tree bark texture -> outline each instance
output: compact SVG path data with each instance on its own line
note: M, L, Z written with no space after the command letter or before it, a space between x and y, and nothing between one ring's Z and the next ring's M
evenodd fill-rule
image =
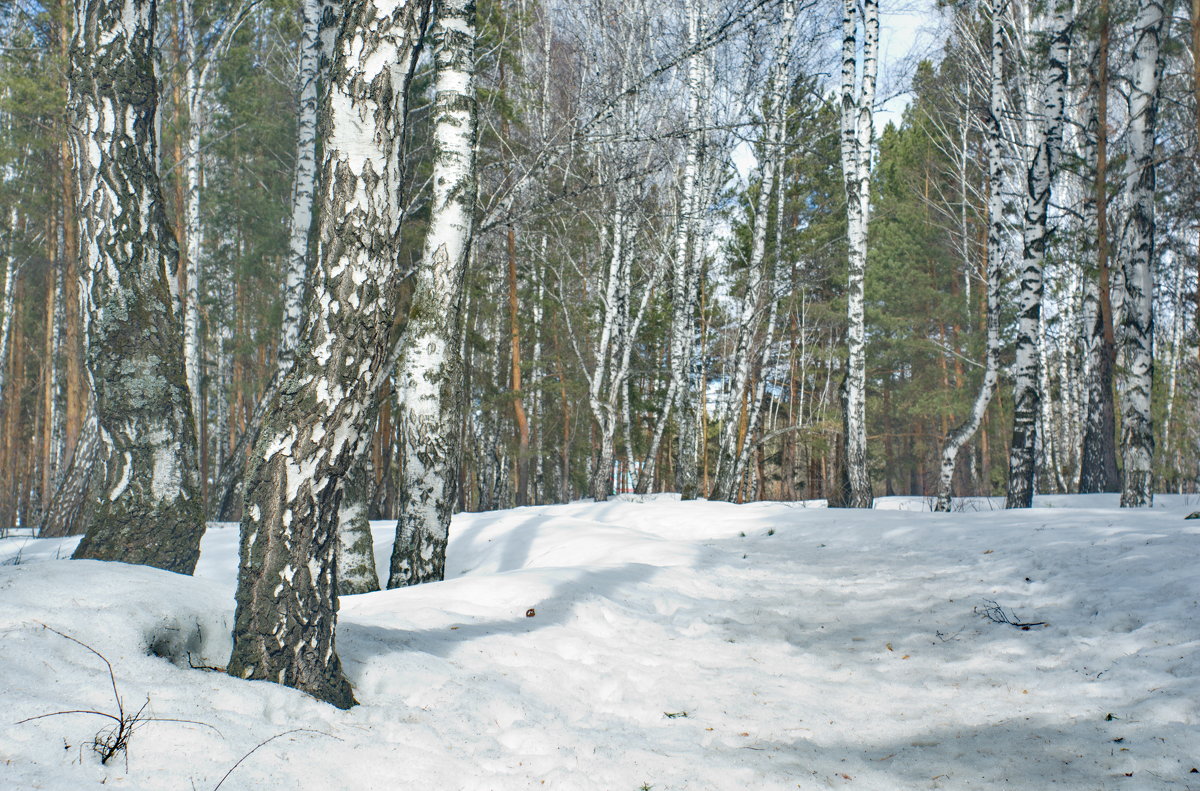
M311 279L310 312L294 364L267 414L249 466L244 505L231 675L251 679L266 679L299 689L343 709L355 703L335 649L338 524L344 479L368 438L372 407L392 358L390 335L398 299L396 262L400 241L401 146L405 136L407 93L421 46L429 3L359 0L349 5L337 43L321 127L325 143L322 164L317 263Z
M178 254L165 214L158 176L155 125L158 86L154 71L155 0L86 0L77 4L71 49L69 107L82 247L81 288L84 303L87 362L106 465L95 473L103 476L89 505L90 526L74 557L135 562L184 573L194 570L203 531L194 422L184 376L181 333L167 280Z
M1035 129L1034 151L1026 171L1023 242L1014 373L1014 417L1008 476L1007 508L1029 508L1032 504L1037 463L1037 429L1042 398L1040 341L1044 259L1051 188L1060 149L1068 78L1068 60L1072 21L1070 4L1060 3L1053 11L1047 35L1049 45L1046 64L1043 68L1042 102L1032 125Z
M1098 27L1092 72L1094 76L1087 104L1088 114L1083 132L1085 160L1094 161L1092 194L1084 202L1085 227L1095 226L1095 271L1087 277L1084 306L1087 362L1087 404L1080 460L1079 493L1111 492L1119 490L1120 478L1116 456L1116 432L1113 390L1113 364L1115 360L1115 339L1110 295L1107 180L1108 140L1107 115L1110 21L1108 0L1100 0L1098 11Z
M1131 69L1131 89L1129 95L1129 150L1125 178L1125 188L1131 210L1128 229L1129 251L1123 262L1124 302L1120 340L1124 365L1119 372L1120 384L1122 478L1121 507L1150 507L1153 499L1153 464L1155 445L1151 407L1151 398L1154 373L1153 356L1154 319L1153 314L1155 246L1155 216L1154 197L1156 174L1154 158L1160 75L1162 71L1161 38L1165 15L1163 0L1143 0L1136 20Z
M841 87L841 159L847 199L849 261L847 300L847 351L845 460L850 489L847 507L870 508L874 502L867 464L867 446L865 404L866 375L864 295L870 202L871 152L873 136L873 113L878 63L879 9L877 0L862 0L862 72L860 84L856 84L858 54L859 0L844 0Z
M439 0L431 37L435 66L435 145L431 218L415 286L396 383L401 402L397 417L403 452L399 490L400 512L389 572L388 589L443 579L450 520L457 500L462 440L460 430L464 406L463 367L459 342L465 270L472 238L476 187L475 161L476 103L474 83L475 9L474 0Z

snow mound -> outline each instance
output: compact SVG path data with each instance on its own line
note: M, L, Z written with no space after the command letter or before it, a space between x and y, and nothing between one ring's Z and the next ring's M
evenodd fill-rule
M608 791L703 789L990 789L994 788L1161 789L1197 787L1200 764L1200 580L1195 573L1200 533L1189 499L1162 497L1151 511L1122 511L1110 496L1044 498L1027 512L993 510L991 500L965 501L951 514L920 513L923 498L886 498L872 511L830 511L813 502L734 505L651 497L458 515L453 523L446 582L342 599L337 647L361 705L345 713L278 685L237 680L202 668L226 663L238 534L234 526L210 526L195 579L123 564L60 560L70 544L21 538L0 540L0 697L9 716L0 725L0 789L213 789L230 770L221 791L425 788L478 791L538 788ZM103 766L87 745L110 721L94 713L23 719L68 710L115 711L114 692L103 660L42 624L93 647L111 663L124 708L152 716L134 734L127 753ZM373 525L382 571L395 525Z

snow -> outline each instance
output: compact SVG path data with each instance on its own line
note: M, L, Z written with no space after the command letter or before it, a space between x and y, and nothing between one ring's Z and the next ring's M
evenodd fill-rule
M229 652L238 540L236 525L213 525L206 534L196 578L122 564L65 560L75 540L0 539L0 701L0 789L212 789L241 758L220 789L615 789L1038 789L1200 789L1200 637L1199 522L1183 520L1200 502L1161 494L1151 510L1119 510L1116 495L1039 497L1033 510L1002 511L995 500L958 501L954 514L931 514L923 498L887 498L874 511L832 511L814 502L734 505L642 496L454 517L446 582L342 599L337 647L361 705L345 713L284 687L187 667L224 664ZM86 643L109 659L127 712L149 699L150 720L133 733L127 753L102 766L87 744L108 721L87 713L19 720L64 710L114 711L113 692L102 660L42 624ZM1019 622L1046 622L1026 630L988 620L981 614L993 601ZM393 524L375 523L376 559L386 564Z

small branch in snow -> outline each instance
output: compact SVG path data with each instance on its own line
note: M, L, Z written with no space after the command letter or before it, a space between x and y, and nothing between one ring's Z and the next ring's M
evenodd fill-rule
M995 623L1006 624L1026 631L1035 626L1046 626L1047 622L1020 622L1014 611L1007 611L993 600L985 600L983 609L977 606L972 610Z
M213 787L212 791L218 791L221 786L237 767L256 751L275 740L294 733L309 733L322 735L336 739L338 738L322 731L311 729L298 728L286 731L272 736L261 742L241 757L225 774L217 784Z
M149 722L168 722L194 724L210 728L220 735L220 731L207 723L184 719L151 717L145 713L151 702L149 696L136 712L130 713L125 709L115 677L115 672L109 660L94 648L71 636L57 630L43 623L38 623L43 628L84 648L103 661L107 669L117 709L116 714L93 710L69 710L53 712L26 718L14 724L21 724L50 717L73 714L88 714L113 720L117 724L97 732L90 745L100 757L103 766L118 754L125 754L127 771L128 767L127 747L129 739L138 728Z

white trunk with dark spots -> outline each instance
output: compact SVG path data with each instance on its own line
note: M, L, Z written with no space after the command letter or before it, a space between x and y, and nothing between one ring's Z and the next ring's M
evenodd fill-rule
M989 109L986 128L988 153L988 204L986 359L983 379L967 419L949 434L943 446L935 511L948 512L951 507L952 483L959 451L978 431L996 389L999 378L1000 320L1000 302L1003 273L1006 266L1002 241L1003 232L1004 188L1006 177L1003 154L1002 119L1004 114L1005 16L1006 0L991 0L991 43Z
M1038 446L1037 431L1042 404L1041 315L1043 291L1043 262L1048 231L1048 219L1051 191L1061 144L1068 76L1068 62L1073 10L1069 2L1061 2L1052 11L1045 33L1048 46L1045 57L1038 53L1032 55L1044 63L1039 72L1042 101L1031 119L1033 152L1027 167L1025 182L1023 241L1014 372L1014 406L1013 431L1010 451L1006 508L1026 508L1031 506L1034 493Z
M847 200L848 241L847 338L847 372L845 390L845 462L849 485L847 507L870 508L874 503L867 465L867 443L865 409L866 377L864 291L869 220L873 119L878 63L879 9L877 0L861 0L861 54L859 46L859 0L844 0L841 84L841 160ZM858 74L861 57L861 79Z
M1118 389L1121 413L1122 507L1147 507L1152 505L1154 442L1151 403L1154 368L1153 351L1154 319L1153 314L1155 247L1155 191L1156 177L1154 157L1160 74L1162 70L1161 38L1165 14L1162 0L1143 0L1135 24L1129 99L1129 153L1125 176L1125 188L1130 209L1128 253L1123 262L1124 300L1119 337L1124 365L1118 369Z
M403 454L398 493L400 511L387 586L393 588L443 579L450 518L458 501L461 429L464 404L463 371L459 342L465 268L472 239L476 189L475 155L476 111L474 76L476 30L474 0L439 0L431 37L435 65L434 136L435 144L431 214L396 377L399 408L396 416Z
M324 146L321 175L318 250L310 285L310 311L294 364L267 413L250 461L245 493L231 675L286 684L344 709L355 703L335 649L339 507L346 475L362 449L375 402L393 356L389 336L398 304L397 256L401 237L401 148L405 135L407 93L422 41L429 3L360 0L349 5L335 52L321 127Z

